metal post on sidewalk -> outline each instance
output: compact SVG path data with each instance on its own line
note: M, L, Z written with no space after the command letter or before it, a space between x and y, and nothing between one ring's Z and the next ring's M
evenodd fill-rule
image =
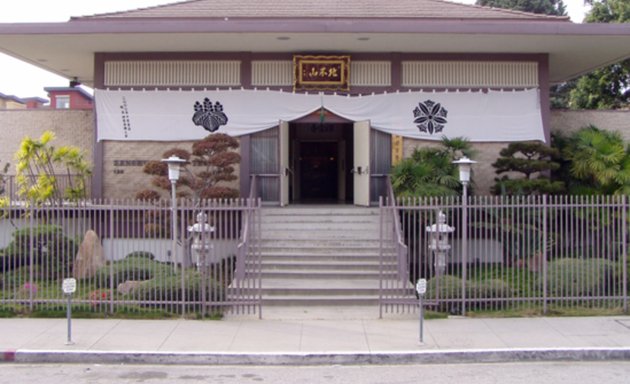
M63 280L62 287L63 292L67 297L67 340L66 345L70 345L74 344L72 340L71 314L71 309L72 295L76 290L76 278L67 278Z
M423 333L424 311L424 305L423 301L426 291L427 283L426 279L419 279L416 286L416 290L418 294L419 298L420 319L419 324L419 342L422 346L424 344L423 337Z

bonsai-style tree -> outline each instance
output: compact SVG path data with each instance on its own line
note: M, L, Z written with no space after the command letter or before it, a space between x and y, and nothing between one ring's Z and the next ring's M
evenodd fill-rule
M521 176L510 179L507 174L495 179L496 183L492 189L493 193L498 195L555 194L563 192L565 188L563 182L551 180L549 176L550 172L558 169L561 165L555 160L560 156L560 152L556 149L548 146L541 142L519 142L511 143L505 148L500 151L500 156L493 165L498 175L510 172L513 176L515 172Z
M176 148L170 149L163 153L164 159L174 155L186 160L187 164L182 167L182 175L177 183L177 195L181 197L191 197L196 200L201 199L230 198L238 197L239 190L222 185L220 183L233 181L237 179L234 166L240 162L240 155L234 151L240 146L236 139L226 134L220 133L215 133L207 136L203 139L194 143L191 152ZM168 176L168 165L158 160L147 162L144 168L144 172L154 176L151 184L163 190L170 190L171 186ZM135 196L140 199L159 199L160 195L156 190L142 190Z
M64 146L56 148L50 144L55 137L53 132L45 131L38 141L28 137L24 138L16 155L17 163L17 177L18 193L20 197L39 204L44 203L55 204L65 200L75 200L86 197L86 179L91 173L89 165L80 149L73 146ZM63 183L59 180L62 175L67 177L67 183Z

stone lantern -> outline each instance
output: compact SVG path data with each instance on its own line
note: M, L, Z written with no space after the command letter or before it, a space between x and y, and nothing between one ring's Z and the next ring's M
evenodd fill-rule
M436 275L440 276L443 275L446 269L446 256L451 247L449 240L449 234L455 231L455 227L452 227L446 224L446 215L440 210L437 216L437 223L426 227L426 232L430 234L429 249L433 255L433 263Z

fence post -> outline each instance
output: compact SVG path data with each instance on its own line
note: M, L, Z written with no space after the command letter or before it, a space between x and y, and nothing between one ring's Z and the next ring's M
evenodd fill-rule
M383 224L384 217L383 206L383 196L379 196L379 318L382 319L383 317ZM400 268L400 266L397 267Z
M461 315L464 316L466 315L466 293L467 267L468 259L467 261L468 245L468 233L467 229L468 223L468 202L467 187L464 183L462 199L462 240L461 244L462 248L461 256L462 260L462 270L461 274L462 282L462 287L461 291L462 299L462 308Z
M115 241L114 242L115 224L115 218L114 201L108 201L110 209L109 210L109 236L111 247L111 259L109 263L109 277L110 297L114 297L113 293L114 281L114 263L116 260L114 251L114 247ZM114 303L112 299L110 302L110 313L114 314Z
M547 315L548 309L548 300L547 267L547 259L548 237L548 232L547 221L548 215L547 208L548 210L547 198L548 196L546 194L542 196L543 200L542 209L543 218L542 216L543 224L542 258L543 278L543 313Z
M28 208L30 210L29 221L29 288L29 305L29 309L31 313L34 307L33 300L34 300L32 287L34 286L34 250L35 246L34 233L34 227L35 203L32 199Z
M624 313L628 314L628 283L627 264L628 266L627 243L628 233L627 218L628 204L626 195L622 195L622 232L623 236L622 247L622 275L623 281L622 285L623 293L623 309Z

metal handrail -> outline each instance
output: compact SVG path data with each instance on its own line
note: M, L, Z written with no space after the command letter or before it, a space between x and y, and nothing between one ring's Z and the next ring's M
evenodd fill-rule
M392 210L393 222L394 222L393 229L394 238L396 242L396 250L398 261L397 263L398 267L398 276L401 281L406 281L408 275L407 254L408 248L404 241L404 240L400 226L400 217L391 181L389 174L386 178L387 192L387 199L386 203L388 208Z
M257 204L255 203L257 187L257 175L251 175L250 189L246 204L247 204L247 212L245 216L241 238L241 242L237 246L236 275L237 279L243 279L245 276L245 260L250 238L250 230L252 210Z

